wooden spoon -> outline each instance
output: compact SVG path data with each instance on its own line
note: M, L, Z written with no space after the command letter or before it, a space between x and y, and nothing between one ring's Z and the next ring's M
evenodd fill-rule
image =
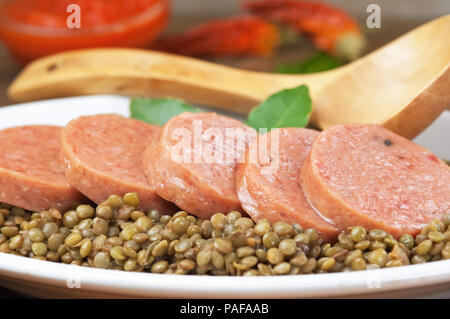
M40 59L26 67L9 88L9 95L13 100L22 101L86 94L112 94L178 97L198 104L212 106L240 113L245 113L276 91L304 84L309 86L313 101L312 123L323 129L339 123L378 123L408 138L413 138L437 118L442 111L450 105L450 14L423 25L361 59L335 70L309 75L283 75L245 71L189 58L144 50L124 49L93 49L67 52Z

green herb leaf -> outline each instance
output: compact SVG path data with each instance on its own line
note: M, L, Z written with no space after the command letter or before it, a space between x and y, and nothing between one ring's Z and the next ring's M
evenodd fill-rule
M269 131L273 128L290 127L304 127L307 125L311 111L312 105L311 99L309 93L308 87L304 85L295 88L282 90L272 95L265 101L251 111L246 122L246 124L256 129L265 128Z
M184 112L200 112L200 109L194 107L180 100L169 98L152 99L148 98L135 98L131 100L130 108L131 118L138 119L153 124L160 125L164 125L168 120L177 115Z
M311 100L307 86L303 85L295 88L282 90L272 95L265 101L251 111L246 122L250 126L256 129L265 128L269 131L273 128L290 127L304 127L308 122L311 109ZM131 100L130 109L130 113L132 118L138 119L152 124L163 125L174 116L184 112L201 112L201 110L186 103L180 100L169 98L152 99L148 98L135 98Z
M285 64L278 67L277 73L294 74L304 74L320 72L330 70L338 67L342 65L340 61L326 54L321 52L310 58L306 60L293 64Z

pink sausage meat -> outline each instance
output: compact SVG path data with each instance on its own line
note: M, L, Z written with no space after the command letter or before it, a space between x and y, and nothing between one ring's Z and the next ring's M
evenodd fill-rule
M53 208L64 210L69 209L84 200L84 196L69 185L64 176L64 169L60 157L62 128L54 126L25 126L0 130L0 202L35 211L46 210Z
M243 154L250 141L250 136L255 136L256 132L251 128L234 119L212 113L183 113L168 121L163 128L159 142L154 149L151 144L147 149L145 160L146 171L149 182L156 187L157 193L167 200L172 202L185 211L202 218L208 218L215 213L224 213L234 210L243 211L235 190L235 181L236 163ZM244 132L240 136L233 138L231 132ZM227 146L227 140L232 144ZM238 142L242 136L242 143Z
M301 168L315 138L320 134L316 131L300 128L284 128L273 130L259 138L257 142L252 144L246 153L246 162L238 165L238 170L236 180L236 188L238 196L245 211L256 221L266 218L273 223L280 221L291 223L297 223L304 228L315 228L324 240L335 240L338 233L337 229L312 209L303 193L299 177ZM260 149L268 152L272 162L265 161L262 155L252 158L249 154L261 154Z
M301 180L306 196L314 207L324 215L333 220L341 231L350 226L361 225L370 229L377 228L385 230L397 237L404 233L417 234L421 228L436 218L441 218L443 213L448 212L450 208L450 170L447 165L428 150L378 125L338 125L322 132L316 140L301 171Z
M144 173L143 156L146 146L157 141L161 128L136 120L112 114L101 114L103 115L83 116L72 121L63 129L62 152L65 164L65 174L69 183L93 201L98 204L104 201L112 194L123 195L129 192L137 192L140 198L140 208L144 210L155 208L164 213L173 212L174 206L158 196L155 190L148 182Z

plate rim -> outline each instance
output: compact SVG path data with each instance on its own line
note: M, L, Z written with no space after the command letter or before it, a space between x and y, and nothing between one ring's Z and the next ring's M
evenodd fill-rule
M228 276L207 276L164 274L155 274L144 272L131 272L93 268L39 260L31 258L4 253L0 253L0 275L22 280L69 289L68 283L80 283L80 288L84 290L113 293L119 289L118 293L132 296L147 297L158 295L160 297L188 297L229 298L239 297L264 298L308 297L338 297L357 294L368 295L375 293L423 287L438 284L450 283L450 260L444 260L421 264L354 272L301 275L273 276L242 277ZM371 279L371 274L380 279L378 283Z

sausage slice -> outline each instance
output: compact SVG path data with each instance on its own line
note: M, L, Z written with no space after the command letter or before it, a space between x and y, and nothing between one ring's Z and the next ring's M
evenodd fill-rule
M65 164L65 174L69 183L93 201L98 204L104 201L112 194L123 195L129 192L137 192L140 198L140 208L144 210L155 208L164 213L173 212L174 206L158 196L147 180L144 171L144 166L142 161L145 147L157 140L161 129L157 126L152 125L136 120L113 114L102 114L91 116L83 116L71 121L63 130L62 145L62 153Z
M253 143L247 151L245 163L239 164L236 179L236 188L238 196L245 211L256 221L266 218L273 223L280 221L291 223L297 223L304 228L315 228L324 240L330 241L335 240L338 233L337 229L328 221L318 214L310 205L304 195L299 176L301 168L308 154L312 144L319 133L313 130L300 128L282 128L273 130L259 138L257 142ZM261 154L267 154L267 159ZM258 155L252 158L250 154Z
M342 230L350 226L361 225L370 229L377 228L385 230L397 237L404 233L417 234L421 228L450 209L450 169L445 163L429 151L418 145L378 125L338 125L322 132L316 140L301 171L301 180L306 196L315 208L333 221Z
M33 211L47 210L51 208L56 208L62 210L70 209L78 203L82 202L84 198L80 193L69 185L64 176L64 168L60 158L61 144L60 144L62 128L54 126L24 126L0 130L0 202L5 203Z
M157 193L167 200L172 202L185 211L202 218L208 218L212 215L219 212L225 213L234 210L243 211L235 190L235 178L236 164L249 144L251 138L256 136L256 131L242 123L233 119L213 113L183 113L168 121L163 128L159 142L154 149L151 144L146 152L145 161L146 171L149 182L156 187ZM234 133L238 134L233 138Z

